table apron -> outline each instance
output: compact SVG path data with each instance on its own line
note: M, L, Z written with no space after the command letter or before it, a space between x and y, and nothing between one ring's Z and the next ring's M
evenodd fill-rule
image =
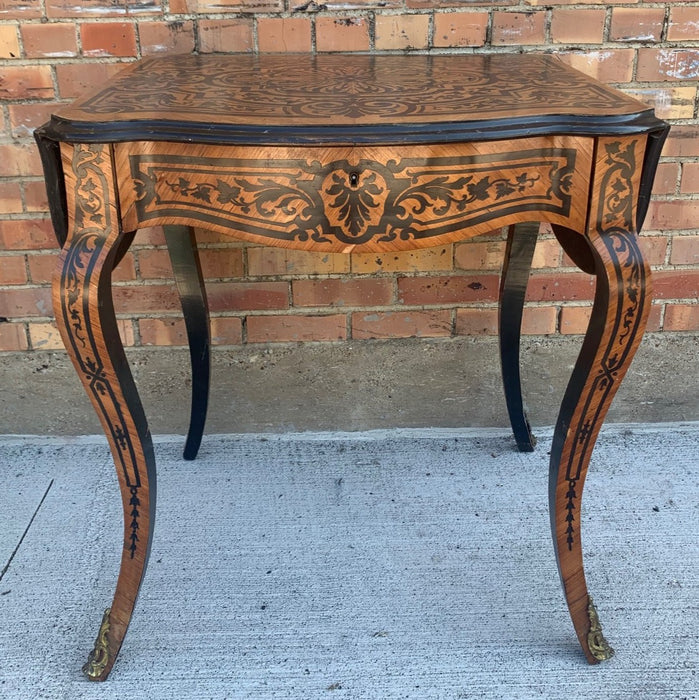
M584 233L595 139L575 136L544 136L493 142L398 146L271 147L223 146L160 142L131 142L115 144L113 154L123 229L131 231L143 226L180 224L203 227L252 242L291 248L339 252L400 250L438 245L467 238L513 223L534 220L559 224Z

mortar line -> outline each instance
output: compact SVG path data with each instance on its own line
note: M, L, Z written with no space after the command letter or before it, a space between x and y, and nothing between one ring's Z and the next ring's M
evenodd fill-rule
M29 530L33 523L35 518L43 504L54 482L52 478L43 496L31 517L29 522L18 542L15 548L11 554L6 564L0 573L0 582L8 570L14 558L22 544Z

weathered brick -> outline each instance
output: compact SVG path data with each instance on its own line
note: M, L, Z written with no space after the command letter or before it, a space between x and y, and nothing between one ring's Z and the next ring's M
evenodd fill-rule
M683 194L690 194L699 193L699 163L688 163L690 162L682 164L682 173L680 187L680 192Z
M492 22L492 45L525 45L540 44L545 42L545 25L546 13L538 11L526 12L514 12L494 11Z
M667 331L699 331L699 304L667 304L665 312L663 329Z
M455 267L459 269L475 271L482 270L500 270L502 266L505 249L505 242L501 240L495 241L477 241L473 239L456 245L454 255L455 263Z
M370 46L368 19L361 17L351 17L317 17L316 22L316 47L319 52L340 51L368 51Z
M23 184L26 211L40 213L48 212L48 199L44 182L34 181L25 181Z
M85 23L80 26L80 31L83 55L93 57L131 57L137 55L137 48L135 28L134 24L127 22L109 22L105 23Z
M662 195L675 194L676 190L679 173L679 164L675 162L667 162L658 164L653 184L653 193L657 195Z
M20 57L19 38L18 40L17 26L14 24L6 24L4 25L0 25L0 58L8 59Z
M252 247L247 250L249 275L254 276L288 275L295 274L332 274L349 272L350 266L350 257L340 253L325 253L266 247Z
M593 298L595 285L595 277L581 273L540 273L531 275L527 291L527 299L531 301L564 301L587 300Z
M358 274L407 271L439 271L452 269L452 245L446 245L414 250L379 253L356 253L351 255L351 268L353 273Z
M693 86L682 87L658 87L625 89L626 93L654 108L656 115L662 119L688 119L694 116L694 106L697 89Z
M94 18L99 17L103 18L121 16L136 16L156 14L162 11L160 0L121 0L117 3L113 0L82 0L79 4L72 0L46 0L46 13L49 18L70 18L87 17Z
M248 343L312 341L324 341L343 340L347 338L346 323L346 317L340 314L324 316L249 316L246 321Z
M170 311L179 311L180 305L174 284L170 285L139 285L117 285L112 288L116 313L131 314Z
M5 255L0 257L0 285L19 285L27 283L26 265L24 255Z
M289 305L289 286L287 282L275 281L271 282L229 282L208 284L207 293L210 308L212 312L238 310L258 310L287 309Z
M284 10L284 4L283 0L184 0L185 11L189 13L197 13L202 15L224 13L269 13L280 12Z
M699 125L694 124L688 125L681 125L673 125L673 126L663 148L662 155L666 157L678 157L682 158L695 157L699 157Z
M204 277L208 279L235 278L240 277L244 274L243 253L243 248L226 248L222 249L200 249L199 253Z
M661 7L657 8L623 7L615 7L612 12L612 17L610 29L610 41L660 41L665 18L665 9Z
M377 278L343 279L333 278L329 279L296 280L292 282L292 293L294 306L303 306L320 307L331 306L342 307L377 306L390 304L393 298L393 288L392 281L387 278Z
M0 214L21 213L23 209L22 194L19 184L15 182L0 182Z
M0 322L0 350L5 352L22 351L28 349L27 333L24 324L18 323Z
M671 7L667 36L668 41L690 41L699 40L699 7L693 6L676 6Z
M44 65L27 65L19 66L8 64L0 67L0 100L22 100L26 99L39 100L51 99L55 96L50 66Z
M55 110L56 104L52 102L48 103L12 104L8 107L13 138L26 138L32 136L34 129L48 121L51 115Z
M640 48L638 52L637 81L663 81L696 80L699 75L699 49L672 49Z
M75 24L70 23L49 23L45 24L26 24L21 27L22 38L25 54L29 58L55 58L76 56L78 52L76 30Z
M47 323L30 323L28 327L31 346L33 350L50 350L63 349L63 342L55 323L49 322Z
M557 327L558 309L553 306L526 306L523 310L522 323L522 333L526 335L550 335L555 333Z
M699 269L682 269L678 270L655 270L653 277L653 294L655 299L695 299L699 298Z
M674 236L672 239L672 246L670 258L670 263L674 265L699 265L699 236L695 235L687 236Z
M39 176L43 174L40 158L35 144L31 143L16 143L0 144L0 176L12 177L25 176Z
M452 47L481 46L485 45L488 20L488 13L484 12L435 12L434 17L434 25L433 46L438 47Z
M0 250L31 250L56 248L57 244L50 220L46 219L15 219L11 220L0 220Z
M454 9L463 10L465 5L479 5L478 0L444 0L406 0L406 4L407 8L421 10L432 10L437 8ZM491 6L497 5L504 6L517 4L518 0L493 0L487 4Z
M184 320L180 318L145 318L138 321L140 339L142 345L171 346L188 346L188 340Z
M0 296L0 317L13 318L33 317L38 316L44 317L52 315L51 290L43 287L39 288L20 287L5 289Z
M490 274L431 277L403 277L398 279L399 302L407 305L448 304L456 304L480 301L496 301L498 297L499 283L499 276Z
M662 230L680 230L696 228L699 217L699 200L673 200L669 201L651 201L645 229Z
M587 75L607 83L624 83L632 81L635 49L629 49L607 48L599 51L574 51L557 53L563 61Z
M309 52L311 48L311 20L306 17L279 18L275 17L260 17L257 22L258 48L260 52L284 52L288 53L301 52Z
M398 50L423 49L428 47L429 37L429 14L415 14L413 15L377 15L375 22L375 45L377 50Z
M55 67L60 96L64 99L75 98L106 83L110 78L124 66L117 63L76 63L74 64L59 64Z
M554 43L581 44L595 44L602 43L605 23L605 9L561 9L557 8L553 11L551 21L551 38Z
M254 44L252 20L247 18L226 20L203 20L199 21L200 52L205 53L219 52L228 53L237 53L252 52Z
M211 319L211 340L213 345L238 345L242 343L242 319L234 317L215 317Z
M351 317L352 331L352 337L357 339L422 337L451 337L451 310L431 310L429 311L400 311L396 312L388 311L362 311L353 313Z
M487 308L457 308L456 313L455 331L456 335L497 335L498 331L498 313L497 309Z
M154 22L139 22L138 29L142 56L165 53L176 54L184 54L193 52L195 48L194 23L190 21Z

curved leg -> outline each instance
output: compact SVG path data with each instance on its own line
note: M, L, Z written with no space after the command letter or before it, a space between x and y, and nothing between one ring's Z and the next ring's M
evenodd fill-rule
M155 510L155 466L152 443L146 420L118 333L110 292L111 273L118 252L125 250L132 235L121 233L115 202L109 147L100 145L64 146L64 162L69 218L68 238L61 253L53 280L53 296L56 319L68 353L102 423L115 462L123 504L124 532L121 566L112 605L105 614L95 646L83 670L91 680L104 680L111 670L128 627L149 556Z
M165 226L164 230L169 253L181 302L189 343L192 374L192 391L190 424L183 455L186 460L195 460L201 442L205 425L208 403L210 379L210 328L207 301L201 268L193 230L185 226Z
M630 364L643 333L650 307L649 269L639 248L634 230L635 208L638 178L636 165L642 152L643 136L630 139L601 139L591 206L591 223L586 237L596 266L597 284L592 315L583 345L564 398L554 434L551 456L549 488L552 532L561 579L575 630L588 661L594 663L609 658L613 652L602 635L597 614L586 587L582 555L580 509L584 483L592 451L607 410Z
M537 441L531 430L523 404L520 373L520 339L523 308L531 264L537 239L539 223L528 223L509 226L506 251L500 286L499 325L499 338L500 356L506 403L511 424L518 449L523 452L532 452Z

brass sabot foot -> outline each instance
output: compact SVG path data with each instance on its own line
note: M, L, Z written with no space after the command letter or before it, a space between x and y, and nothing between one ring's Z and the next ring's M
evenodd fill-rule
M103 617L95 643L93 650L89 653L87 662L82 668L83 673L91 680L100 680L109 660L108 642L107 637L110 627L110 623L109 619L111 608L107 608L104 613Z
M608 660L614 656L614 651L605 638L603 634L597 611L591 596L588 596L588 615L590 622L590 629L588 635L588 644L590 652L594 658L600 661Z

